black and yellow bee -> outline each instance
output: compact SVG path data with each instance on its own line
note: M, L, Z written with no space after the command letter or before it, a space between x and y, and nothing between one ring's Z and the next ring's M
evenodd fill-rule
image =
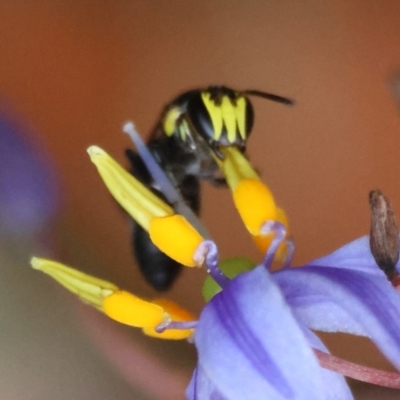
M211 86L205 89L196 89L183 93L166 106L150 137L147 145L156 160L194 212L198 214L200 210L200 181L206 181L215 186L226 186L214 157L223 158L220 147L235 146L245 153L246 142L252 130L254 119L254 108L247 96L257 96L291 106L293 101L284 97L255 90L236 91L223 86ZM169 288L181 270L181 266L161 252L150 241L148 233L134 222L132 243L135 257L146 280L157 290L161 291ZM153 190L159 196L165 200L164 196L155 186L150 174L139 156L131 150L127 150L126 154L130 162L132 174Z

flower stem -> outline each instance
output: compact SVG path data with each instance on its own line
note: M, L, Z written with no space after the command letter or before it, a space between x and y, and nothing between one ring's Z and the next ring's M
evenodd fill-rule
M395 372L389 372L357 364L340 358L316 349L313 349L316 356L319 362L322 367L353 379L377 385L391 388L400 389L400 374Z

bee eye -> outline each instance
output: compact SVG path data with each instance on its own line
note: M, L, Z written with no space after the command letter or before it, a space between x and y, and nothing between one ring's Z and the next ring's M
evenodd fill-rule
M214 108L215 108L214 113L209 113L211 109L207 109L202 97L203 92L199 91L192 97L188 103L187 108L187 112L190 120L195 130L208 142L214 140L216 135L215 128L221 131L222 129L222 120L220 128L214 126L216 119L221 119L219 115L220 111L219 107L215 105Z
M246 98L245 99L246 103L245 112L245 137L246 141L251 132L253 127L254 121L254 110L251 102Z
M221 93L218 98L209 91L199 91L196 95L192 97L188 103L187 112L191 122L194 128L212 147L216 145L229 146L235 145L243 148L253 126L254 116L253 108L249 100L245 97L232 91L232 93Z

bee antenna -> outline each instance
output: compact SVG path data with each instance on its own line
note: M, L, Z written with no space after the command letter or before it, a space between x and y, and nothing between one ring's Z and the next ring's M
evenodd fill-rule
M295 105L295 100L284 97L277 95L261 91L255 90L246 90L242 92L243 94L253 96L257 96L263 98L283 104L291 106Z

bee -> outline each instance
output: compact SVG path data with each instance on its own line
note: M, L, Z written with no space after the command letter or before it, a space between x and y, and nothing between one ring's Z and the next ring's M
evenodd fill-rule
M200 181L205 181L219 188L227 185L219 170L215 157L223 159L221 148L234 146L244 153L246 149L246 144L254 123L254 110L248 96L256 96L287 105L294 105L293 100L273 94L255 90L237 91L224 86L211 86L204 89L190 90L178 96L165 107L149 138L147 145L155 159L185 200L190 208L198 215L200 211ZM161 291L169 289L181 270L181 265L164 254L152 243L147 232L134 221L132 244L135 258L144 277L156 290ZM126 155L130 163L130 172L162 199L166 200L162 192L158 190L141 158L133 150L127 149Z

